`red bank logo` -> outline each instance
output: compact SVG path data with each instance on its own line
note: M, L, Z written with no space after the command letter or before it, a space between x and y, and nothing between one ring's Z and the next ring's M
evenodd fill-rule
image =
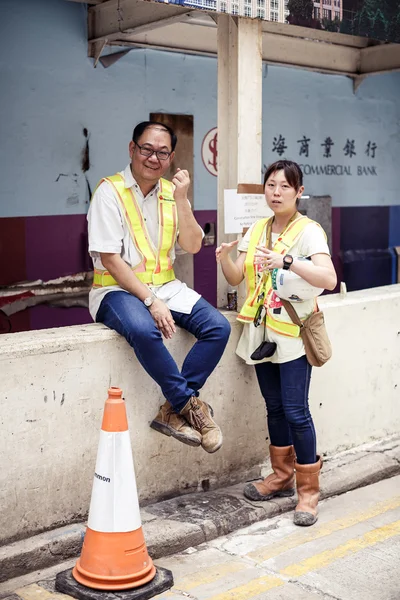
M208 132L203 139L201 151L203 163L205 167L211 175L217 176L217 167L218 145L218 137L217 128L215 127Z

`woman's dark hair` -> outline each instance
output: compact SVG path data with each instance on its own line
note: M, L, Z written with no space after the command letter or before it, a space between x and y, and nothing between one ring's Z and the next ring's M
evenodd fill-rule
M264 188L267 181L272 174L278 171L283 170L286 179L289 185L294 188L297 192L303 184L303 174L299 165L295 162L287 160L280 160L270 165L269 165L264 176L264 183L263 181Z
M139 123L133 130L132 140L137 143L144 131L150 127L154 126L163 128L164 130L168 132L171 138L171 150L174 151L177 143L177 137L172 129L168 126L160 122L154 121L147 121Z

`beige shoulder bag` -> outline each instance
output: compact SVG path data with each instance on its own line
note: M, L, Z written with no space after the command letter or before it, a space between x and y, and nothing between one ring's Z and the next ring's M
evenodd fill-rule
M286 300L280 299L287 312L294 324L300 326L300 334L304 344L307 359L310 365L317 367L323 366L332 356L332 347L326 330L323 312L319 310L315 312L302 322L292 304Z

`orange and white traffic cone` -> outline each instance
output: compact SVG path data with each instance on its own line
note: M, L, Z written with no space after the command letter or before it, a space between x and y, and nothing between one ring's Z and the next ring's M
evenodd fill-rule
M149 585L156 588L150 597L146 592L146 598L151 597L173 586L172 574L162 569L162 590L154 579L159 580L156 569L147 551L141 524L135 476L125 403L120 389L111 387L105 405L95 470L87 528L80 557L72 572L60 573L56 579L56 589L82 599L82 588L78 595L73 593L76 587L94 588L96 590L129 590ZM93 599L93 591L87 596Z

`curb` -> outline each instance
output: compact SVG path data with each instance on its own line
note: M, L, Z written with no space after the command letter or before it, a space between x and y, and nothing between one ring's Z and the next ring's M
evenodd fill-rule
M149 554L155 559L182 551L260 521L294 509L296 498L279 498L266 502L256 502L245 499L242 492L243 488L241 484L206 492L188 494L147 506L140 511ZM329 498L400 474L400 437L393 437L387 440L364 445L331 457L324 457L324 464L321 476L321 499ZM86 524L78 523L40 534L31 538L0 547L0 583L62 562L80 555Z

